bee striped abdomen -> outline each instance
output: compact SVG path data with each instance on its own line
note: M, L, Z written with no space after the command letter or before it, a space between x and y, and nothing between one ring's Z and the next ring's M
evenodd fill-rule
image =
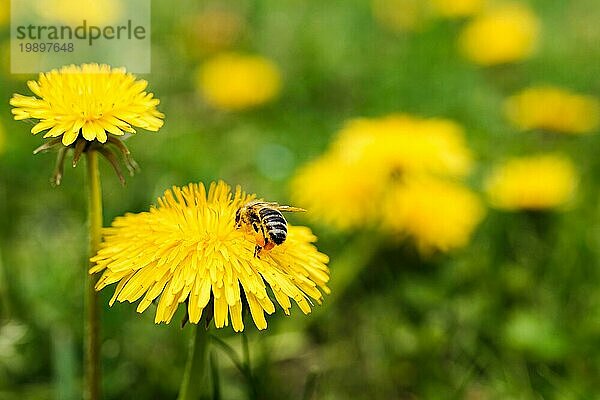
M269 208L263 208L259 210L259 215L265 227L270 240L278 245L282 244L285 240L287 236L287 223L281 212L277 210Z

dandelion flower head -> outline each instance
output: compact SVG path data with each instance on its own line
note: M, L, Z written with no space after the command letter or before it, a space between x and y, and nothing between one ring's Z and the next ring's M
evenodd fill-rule
M525 5L516 3L508 3L488 10L471 21L464 29L459 39L460 47L467 58L478 65L488 66L521 61L532 55L537 45L539 33L539 22L537 17L530 8Z
M230 320L235 332L244 330L242 311L246 302L254 322L259 329L265 329L267 325L264 313L271 314L276 310L267 290L268 286L277 303L289 314L292 299L306 315L311 311L312 302L321 303L323 294L330 292L326 285L329 278L328 257L313 246L316 238L307 227L289 225L287 241L269 251L261 252L260 259L254 256L255 241L242 231L235 228L235 214L238 208L255 197L242 192L239 187L232 193L231 188L223 182L211 183L208 192L203 184L191 184L182 188L174 187L158 199L158 205L149 211L116 218L111 227L104 230L104 240L98 253L92 260L95 264L90 273L103 272L95 288L100 289L117 282L111 305L116 301L139 302L137 309L141 313L159 298L154 322L170 322L179 305L185 302L190 322L198 323L205 312L208 320L214 319L217 328L228 326Z
M464 141L462 128L452 121L441 119L427 119L406 115L392 115L380 118L364 118L352 120L342 129L326 154L311 162L299 170L292 182L292 196L296 204L311 210L313 220L331 225L337 229L345 231L362 227L379 225L381 204L388 186L407 175L422 174L450 177L464 177L472 168L472 156Z
M538 155L514 158L497 167L486 180L486 191L492 205L498 208L508 210L539 210L556 208L566 205L574 196L578 182L578 175L574 166L567 157L557 154L543 154Z
M30 130L34 134L46 131L44 137L56 138L61 137L63 145L68 146L75 142L80 135L88 141L106 142L109 135L121 136L127 133L135 133L135 127L157 132L163 124L163 114L156 110L159 100L151 93L146 92L147 82L143 80L137 80L134 75L126 73L124 69L112 68L108 65L84 64L80 66L72 65L40 74L38 81L29 81L28 86L35 96L24 96L16 93L9 102L13 107L12 112L16 120L34 119L40 121Z
M307 164L298 171L291 184L294 202L311 210L310 214L316 221L333 226L340 230L347 230L368 225L373 222L377 212L377 205L375 201L385 182L385 178L376 171L371 171L362 165L344 161L332 155L326 155Z
M270 60L258 55L247 55L232 53L224 53L216 56L205 63L198 72L197 81L199 89L207 103L216 108L227 110L241 110L261 105L272 100L279 94L281 86L281 75L278 66Z
M505 111L508 118L514 125L523 130L542 129L556 132L576 134L590 133L597 129L600 122L600 103L595 97L579 94L553 86L534 86L526 89L510 97L505 104Z
M400 114L376 118L364 118L352 120L342 129L332 148L342 157L351 162L362 164L368 164L371 171L375 168L384 168L388 173L417 172L425 172L450 176L464 176L468 174L472 165L472 156L464 141L464 133L462 127L452 121L444 119L429 119Z
M407 235L413 238L421 251L426 253L432 250L447 251L465 246L468 242L474 230L485 215L485 210L478 196L465 186L459 183L430 176L423 175L406 177L401 185L394 185L386 197L382 211L382 218L384 229L396 235Z

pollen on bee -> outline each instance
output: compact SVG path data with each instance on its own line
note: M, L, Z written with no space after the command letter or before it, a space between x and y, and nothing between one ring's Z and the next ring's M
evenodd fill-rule
M270 242L268 243L260 246L264 249L263 250L269 251L275 247L275 243L274 242Z
M265 238L262 234L258 233L254 236L255 240L256 244L257 244L262 247L265 248L266 244L265 243Z

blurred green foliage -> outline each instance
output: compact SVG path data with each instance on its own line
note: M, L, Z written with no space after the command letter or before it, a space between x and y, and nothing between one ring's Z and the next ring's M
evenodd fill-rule
M431 19L418 31L399 34L385 30L373 19L369 2L356 0L318 2L269 0L212 2L152 2L153 66L147 78L167 121L159 133L141 132L127 142L143 170L121 187L106 163L102 167L106 226L118 215L145 210L166 187L220 178L270 199L286 202L289 180L297 167L319 155L347 118L402 112L450 118L462 124L479 164L471 183L477 188L492 165L506 156L555 149L571 155L581 173L580 191L573 207L562 213L505 213L491 211L468 247L447 255L420 256L408 242L400 246L363 233L341 235L323 226L314 226L321 250L331 256L331 286L335 292L311 316L274 314L265 332L248 331L259 395L263 399L540 399L591 399L600 396L600 235L598 136L572 137L518 132L503 119L501 104L504 97L532 83L550 83L595 95L600 95L600 3L593 1L534 0L530 3L542 22L541 48L533 58L523 63L483 69L467 63L456 50L456 36L465 22ZM0 399L79 399L82 364L82 300L86 246L83 168L68 169L61 186L53 189L48 182L54 161L52 154L30 155L42 140L29 134L30 126L11 120L8 101L13 92L26 93L25 81L35 77L9 75L7 46L2 43L0 121L6 132L6 147L0 158ZM154 326L152 313L137 314L131 304L107 305L111 290L102 292L104 393L106 398L175 398L184 365L188 332L177 324ZM217 112L204 104L194 88L195 70L209 54L199 49L190 29L194 15L209 7L222 7L239 15L245 24L232 49L261 54L275 61L283 71L284 87L279 99L261 108L237 113ZM223 399L245 398L244 378L216 346ZM241 340L228 328L214 334L240 352ZM1 28L0 43L8 41L7 26Z

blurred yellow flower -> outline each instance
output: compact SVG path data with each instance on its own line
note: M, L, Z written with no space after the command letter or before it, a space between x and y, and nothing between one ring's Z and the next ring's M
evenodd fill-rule
M384 202L382 209L382 224L385 229L397 234L406 234L413 238L422 252L427 252L432 250L447 251L464 246L469 242L470 236L485 214L485 210L478 196L466 187L458 183L429 176L406 176L401 183L394 185Z
M226 110L237 110L249 108L261 105L273 99L279 94L281 86L281 76L278 68L272 61L260 56L229 53L219 55L208 61L200 68L197 77L198 86L206 101L214 107Z
M473 62L480 65L487 66L520 61L529 57L536 49L539 33L539 23L538 19L532 10L524 4L510 3L489 10L477 17L465 27L459 38L459 44L466 57Z
M463 177L468 174L472 166L472 156L464 141L462 128L454 122L443 119L428 119L405 115L392 115L380 118L364 118L352 120L343 128L329 150L323 156L300 169L293 180L291 186L294 203L309 210L315 221L331 225L341 231L366 227L379 228L381 215L380 208L388 186L403 181L406 176L417 174L429 174L441 177Z
M108 65L84 64L80 66L71 65L45 73L40 73L38 81L28 81L28 87L36 96L25 96L15 93L9 103L13 106L12 113L15 120L35 119L40 121L30 130L34 134L47 131L44 137L62 138L63 145L68 146L75 142L80 134L88 141L98 140L101 144L106 142L109 134L120 136L126 132L135 134L135 126L151 131L158 131L163 124L163 114L155 110L160 101L154 98L152 93L146 93L147 81L137 80L134 75L126 73L124 69L112 68Z
M209 322L213 317L217 328L227 326L230 318L235 331L243 331L242 309L248 305L254 322L259 329L265 329L267 325L264 313L272 314L276 309L267 292L267 285L285 313L289 314L292 298L306 315L310 313L312 300L320 304L324 293L330 292L325 283L329 280L328 257L313 246L316 238L307 227L289 225L287 241L269 251L262 252L260 259L254 256L255 239L235 228L235 214L238 208L255 197L246 194L238 187L233 194L229 185L219 182L211 184L207 192L203 184L191 184L183 188L174 187L158 199L158 205L149 211L116 218L111 227L104 229L104 240L98 253L92 260L96 264L89 273L103 272L96 286L97 291L113 283L118 283L110 303L127 301L134 302L142 298L136 310L141 313L160 296L154 322L170 322L180 303L185 303L190 322L199 323L203 312L214 314L204 316Z
M377 203L386 181L384 177L375 169L362 164L347 162L333 155L326 155L300 168L292 182L291 187L294 204L309 210L309 216L321 223L331 225L340 230L347 230L374 224L377 216Z
M426 2L421 0L371 0L371 6L373 14L377 22L383 27L391 31L398 32L414 31L420 28L426 20L428 16L428 8Z
M433 11L440 16L450 18L458 18L471 16L480 12L484 7L486 0L431 0Z
M388 174L393 174L411 172L426 172L443 175L454 176L464 176L468 174L472 165L472 156L464 140L464 133L462 127L452 121L444 119L428 119L399 114L378 118L365 118L352 120L342 129L332 149L349 162L368 164L369 170L382 169Z
M500 209L513 210L523 209L530 210L537 210L554 208L562 206L569 202L573 197L578 183L578 175L572 163L567 157L557 154L544 154L510 159L496 168L486 180L486 191L492 205Z
M96 0L45 0L37 3L37 10L40 16L49 22L58 21L74 26L82 24L84 20L90 25L101 26L111 24L120 18L123 13L123 0L102 0L101 2Z
M0 27L5 25L9 20L10 16L10 13L9 0L0 0Z
M225 50L234 44L236 40L240 37L245 27L243 18L238 14L232 11L225 9L208 9L192 17L189 24L193 41L190 45L192 51L198 51L202 53L208 53Z
M557 87L547 86L538 86L528 88L509 98L505 103L505 111L508 118L514 125L523 130L539 129L567 133L580 134L589 133L597 129L600 121L600 102L594 97L574 93Z

